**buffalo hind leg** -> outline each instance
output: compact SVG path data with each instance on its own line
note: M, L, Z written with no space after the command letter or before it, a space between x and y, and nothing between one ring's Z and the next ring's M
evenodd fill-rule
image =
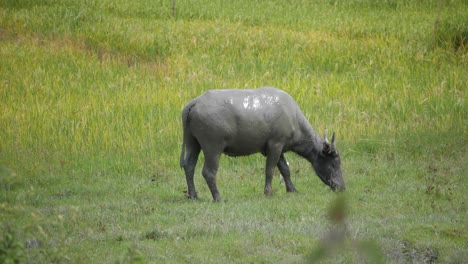
M290 174L290 170L286 160L283 154L282 153L278 162L277 166L285 182L287 192L296 192L296 190L291 180Z
M204 150L205 157L205 161L204 166L202 170L202 174L211 192L213 198L215 202L221 201L221 198L217 187L216 180L216 175L218 170L219 164L220 154L210 154L205 151Z
M186 155L186 159L185 163L183 167L185 172L188 190L188 191L187 195L189 199L196 199L198 198L194 183L194 175L195 169L200 151L201 150L200 146L197 141L196 143L195 141L186 146L187 153Z

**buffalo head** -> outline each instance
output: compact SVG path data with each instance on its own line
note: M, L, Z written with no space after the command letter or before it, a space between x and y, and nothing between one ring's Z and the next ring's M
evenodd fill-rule
M330 144L329 142L326 129L324 135L324 140L322 150L318 153L317 158L317 162L314 163L315 170L320 179L334 191L340 191L345 189L345 184L342 176L341 167L341 163L339 154L336 148L335 141L335 132L332 136L332 141Z

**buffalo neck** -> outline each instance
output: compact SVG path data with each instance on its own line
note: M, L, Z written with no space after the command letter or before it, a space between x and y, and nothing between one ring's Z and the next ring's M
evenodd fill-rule
M293 151L306 159L310 162L314 162L316 158L322 149L323 145L323 141L317 133L313 129L307 122L306 125L302 127L301 135L295 146L292 150Z

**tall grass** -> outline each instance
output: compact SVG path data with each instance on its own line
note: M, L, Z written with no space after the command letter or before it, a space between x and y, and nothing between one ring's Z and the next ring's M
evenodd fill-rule
M296 99L312 125L320 132L327 128L337 131L347 185L348 218L347 253L329 261L354 262L366 257L354 252L362 240L375 240L387 262L422 261L426 258L449 262L462 261L466 237L466 156L466 86L468 82L466 40L467 4L463 1L445 1L436 32L433 25L438 14L439 1L191 1L177 1L176 17L171 16L171 1L24 1L1 1L0 18L0 229L5 235L0 242L14 257L29 261L112 262L116 261L217 262L305 262L330 228L326 215L328 203L335 198L314 178L308 164L293 156L288 156L296 185L302 193L296 196L286 195L283 186L276 185L274 198L258 199L262 192L264 159L256 156L236 159L222 158L219 176L220 189L227 202L220 205L187 202L184 197L185 181L178 165L181 137L180 112L185 103L210 88L249 88L269 85L284 89ZM209 201L209 192L197 170L196 184L203 201Z

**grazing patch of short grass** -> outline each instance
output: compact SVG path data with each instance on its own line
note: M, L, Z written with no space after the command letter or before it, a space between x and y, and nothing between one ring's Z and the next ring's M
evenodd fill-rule
M51 0L38 2L25 0L0 2L0 252L0 261L49 262L199 262L208 263L231 262L309 262L461 263L467 259L466 133L467 121L466 92L467 76L466 26L468 7L464 1L445 1L439 14L439 1L288 1L176 1L176 17L172 17L171 1L83 1ZM319 181L307 162L291 154L287 156L299 194L287 194L284 186L275 179L273 197L263 197L264 161L261 155L234 159L223 156L218 176L219 188L224 201L214 204L198 167L195 180L201 200L192 202L185 198L185 179L178 165L181 137L180 112L185 103L208 89L260 87L265 85L281 87L295 98L314 127L321 132L326 128L337 131L347 190L342 196L333 193Z

